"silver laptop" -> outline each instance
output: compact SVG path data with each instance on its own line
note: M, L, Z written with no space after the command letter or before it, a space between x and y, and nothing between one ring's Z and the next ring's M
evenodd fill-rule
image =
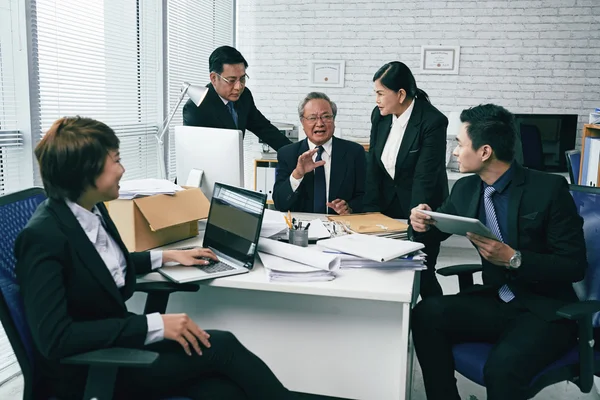
M266 201L266 195L252 191L219 183L215 183L203 243L203 247L211 249L217 256L219 261L206 265L191 267L186 267L181 265L164 267L157 270L168 279L178 283L182 283L210 279L249 272L253 268Z

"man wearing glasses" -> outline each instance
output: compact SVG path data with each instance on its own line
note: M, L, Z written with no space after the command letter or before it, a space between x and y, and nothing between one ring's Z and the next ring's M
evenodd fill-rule
M298 107L299 116L307 139L285 146L278 151L278 164L276 172L276 180L273 191L273 198L276 209L283 211L307 212L344 215L362 211L365 188L366 166L366 155L363 147L357 143L333 137L337 107L324 93L312 92L305 97Z
M183 125L215 128L240 130L244 133L247 128L264 142L276 150L292 142L267 120L256 107L250 90L246 88L248 77L246 70L248 63L239 51L229 46L222 46L213 51L209 58L210 78L211 82L206 86L209 90L203 102L198 107L189 99L183 109Z

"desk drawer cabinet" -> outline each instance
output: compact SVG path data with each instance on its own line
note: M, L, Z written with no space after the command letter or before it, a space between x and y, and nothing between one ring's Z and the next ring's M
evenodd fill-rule
M272 160L258 159L254 161L254 190L258 191L258 192L267 194L267 204L273 204L272 194L275 181L275 173L277 165L277 160Z

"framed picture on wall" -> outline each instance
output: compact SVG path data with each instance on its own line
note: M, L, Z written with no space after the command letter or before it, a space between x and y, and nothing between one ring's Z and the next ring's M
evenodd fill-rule
M460 46L439 46L425 45L421 47L421 73L426 74L458 74L459 70L459 64Z
M314 87L344 87L345 61L314 60L316 61L309 61L309 86Z

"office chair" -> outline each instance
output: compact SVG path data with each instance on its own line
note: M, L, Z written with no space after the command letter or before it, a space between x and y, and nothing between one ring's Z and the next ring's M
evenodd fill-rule
M534 125L520 124L520 132L522 145L523 159L523 166L538 170L544 170L544 161L541 134L537 126Z
M570 183L576 185L578 184L580 167L581 155L581 150L565 150L566 162L570 179Z
M545 387L563 381L570 381L576 384L582 392L589 393L593 386L594 375L600 375L600 351L594 351L594 327L600 327L600 273L600 254L597 250L597 245L600 241L600 188L575 185L570 185L570 190L580 215L584 220L584 236L587 250L588 266L584 280L573 285L581 301L564 306L557 311L557 316L576 321L578 326L578 345L558 360L549 365L534 378L528 387L528 398L532 398ZM461 343L453 347L455 370L470 380L484 386L483 371L487 358L493 346L489 343ZM469 280L466 276L482 269L480 265L461 265L440 269L442 276L458 275L461 292L474 284L471 276Z
M0 319L18 361L24 377L24 400L30 400L49 397L44 391L44 386L35 370L32 341L28 325L25 319L23 305L16 279L15 270L14 244L17 237L37 208L46 198L42 188L31 188L0 197L0 280ZM66 364L77 364L89 366L85 392L85 398L109 399L113 397L115 378L119 367L149 367L159 358L157 353L137 349L109 348L68 357L61 361ZM136 288L149 294L146 308L157 311L165 309L169 294L180 290L180 285L166 284L159 282L139 284ZM199 286L192 284L181 286L184 291L197 291Z

